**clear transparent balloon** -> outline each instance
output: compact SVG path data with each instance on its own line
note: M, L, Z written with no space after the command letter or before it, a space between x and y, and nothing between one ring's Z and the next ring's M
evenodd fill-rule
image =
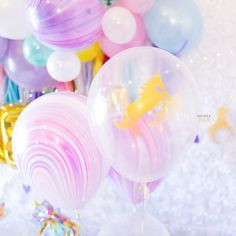
M102 228L102 229L98 235L99 236L121 236L119 235L128 236L169 236L169 234L165 227L157 220L152 216L151 215L136 213L130 213L126 215L122 215L119 219L112 222Z
M90 123L92 133L97 144L105 158L109 159L110 163L114 169L129 180L140 182L148 182L156 180L166 175L170 170L174 166L179 162L179 158L189 143L192 143L196 135L198 125L197 116L197 89L191 74L185 66L177 58L166 52L159 49L148 47L141 47L127 50L114 57L108 62L104 66L97 75L91 87L88 100Z

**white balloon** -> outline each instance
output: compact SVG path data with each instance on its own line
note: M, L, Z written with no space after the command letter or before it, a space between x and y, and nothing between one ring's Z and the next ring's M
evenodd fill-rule
M26 0L0 0L0 36L11 39L16 40L24 39L25 38L30 35L30 30L27 23L26 8Z
M162 224L152 216L146 214L136 213L130 213L124 216L121 216L121 218L113 221L104 227L102 229L99 233L98 236L121 236L119 235L126 236L169 236L169 234L163 224Z
M78 58L74 53L66 52L53 52L49 57L47 63L47 70L51 77L58 81L63 82L68 82L73 80L79 76L81 68L81 64L79 59Z
M135 36L137 29L137 24L135 18L130 11L122 7L113 7L106 11L106 12L103 17L102 24L102 28L105 35L108 39L114 43L119 44L125 44L131 41Z

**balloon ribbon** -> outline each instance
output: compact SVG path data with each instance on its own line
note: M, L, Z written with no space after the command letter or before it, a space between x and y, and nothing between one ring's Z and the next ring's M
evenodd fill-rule
M41 227L40 234L41 236L48 235L47 232L49 231L54 233L54 235L73 236L79 236L80 234L79 235L80 228L78 224L73 222L68 218L66 216L62 215L59 209L54 209L52 205L46 201L45 201L41 204L36 203L35 202L36 208L33 214L34 220L39 223Z

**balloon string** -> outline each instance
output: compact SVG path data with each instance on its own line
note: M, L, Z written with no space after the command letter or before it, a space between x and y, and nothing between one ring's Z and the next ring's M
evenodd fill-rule
M143 216L142 220L141 231L141 236L144 236L144 232L145 216L146 200L147 200L150 194L150 190L147 184L148 183L143 183L142 186L143 193L143 197L144 201L143 199L142 210L142 218Z

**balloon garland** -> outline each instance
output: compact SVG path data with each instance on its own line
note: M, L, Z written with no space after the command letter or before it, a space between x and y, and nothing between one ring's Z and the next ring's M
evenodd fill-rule
M200 42L203 31L203 24L200 11L192 0L157 0L64 0L58 1L36 0L23 1L3 0L0 4L0 94L0 161L18 170L23 176L26 188L33 192L43 203L37 204L34 217L41 225L40 235L76 235L80 235L80 226L53 208L56 207L77 210L84 206L94 195L107 174L110 164L113 169L109 175L134 204L142 203L150 193L158 187L161 181L180 160L179 156L184 147L196 137L195 125L194 98L194 83L189 72L176 56L180 57L197 47ZM5 206L3 202L0 209L0 217L5 217Z

